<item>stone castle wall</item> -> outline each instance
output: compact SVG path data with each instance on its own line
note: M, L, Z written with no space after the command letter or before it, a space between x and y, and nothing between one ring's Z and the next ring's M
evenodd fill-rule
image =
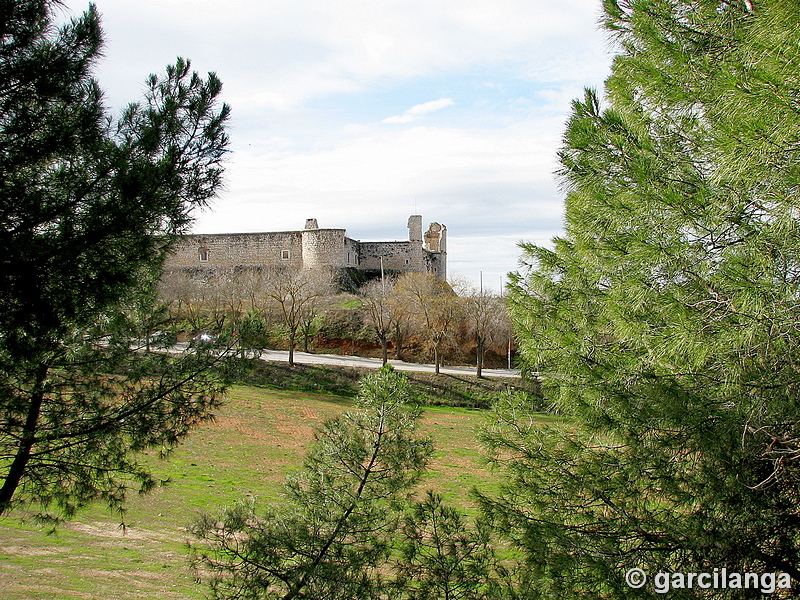
M287 232L219 234L186 235L176 246L166 263L166 269L196 268L219 269L242 267L283 266L290 268L303 268L302 232Z
M354 268L359 269L361 260L360 251L361 243L345 236L344 241L344 255L345 267Z
M345 229L307 229L302 231L302 267L307 268L331 267L340 268L345 267Z
M411 242L362 242L360 245L360 261L359 265L362 270L380 270L381 266L381 259L383 259L383 268L398 271L410 271L414 270L411 261L413 252Z
M447 269L446 264L446 253L441 253L427 252L425 256L425 271L430 273L442 280L446 280Z
M408 221L409 241L362 242L347 237L344 229L318 228L315 218L307 220L305 230L280 232L188 235L180 240L164 266L167 271L201 269L207 272L217 269L243 268L267 268L284 267L294 269L323 267L340 268L352 268L362 271L380 271L382 258L384 270L396 272L430 272L442 279L446 279L445 235L446 228L433 222L422 240L422 216L414 215Z

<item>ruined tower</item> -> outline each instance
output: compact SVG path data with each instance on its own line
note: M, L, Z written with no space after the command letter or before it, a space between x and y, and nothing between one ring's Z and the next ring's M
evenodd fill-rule
M422 215L411 215L408 220L409 238L410 246L408 270L416 272L421 272L425 271L424 262L422 223Z
M426 265L426 270L432 273L441 279L446 279L446 227L436 222L432 222L425 234L424 239L424 247L428 261Z

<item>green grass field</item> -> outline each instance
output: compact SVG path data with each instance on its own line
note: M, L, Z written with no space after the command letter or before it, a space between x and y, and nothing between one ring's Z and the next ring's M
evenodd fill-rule
M242 498L252 496L264 503L280 502L285 475L300 463L315 427L353 404L345 397L237 386L228 392L228 400L215 419L194 432L166 461L157 461L156 473L169 483L147 495L131 497L124 518L125 528L120 528L120 518L97 506L81 511L74 520L59 527L54 533L19 514L0 520L0 597L4 600L148 600L205 598L206 589L196 583L188 559L186 526L202 512L211 513ZM475 486L491 492L497 479L483 463L476 433L483 420L484 411L447 407L428 407L423 416L423 428L435 439L436 455L420 490L435 489L449 501L470 510L469 491Z

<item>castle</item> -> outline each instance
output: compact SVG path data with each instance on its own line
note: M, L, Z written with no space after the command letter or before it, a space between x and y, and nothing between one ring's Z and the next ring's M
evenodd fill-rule
M279 232L187 235L180 239L165 265L165 271L212 272L216 270L242 268L280 268L303 269L325 267L339 269L353 269L369 277L380 273L395 274L406 272L428 272L442 280L446 280L446 227L436 222L431 223L423 237L421 215L411 215L408 220L408 241L363 242L347 237L345 228L319 228L316 219L307 219L304 230Z

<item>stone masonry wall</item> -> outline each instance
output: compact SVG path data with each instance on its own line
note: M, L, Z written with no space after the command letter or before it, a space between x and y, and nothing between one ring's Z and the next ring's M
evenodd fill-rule
M413 264L414 255L412 242L398 241L394 242L360 242L359 268L363 270L381 270L381 258L383 258L383 268L398 271L421 271Z
M444 280L446 279L446 255L441 253L427 252L426 250L425 255L425 271L431 273L439 279Z
M345 254L345 229L307 229L302 231L303 266L307 268L328 267L341 268L345 266L346 259Z
M319 229L314 219L307 220L306 229L299 231L279 232L189 235L180 240L166 262L165 270L200 269L207 271L240 267L272 267L281 266L294 269L319 267L352 268L364 271L380 271L382 257L384 269L397 272L430 272L442 279L446 278L445 227L434 223L426 234L423 248L422 217L414 214L408 221L409 241L363 242L346 237L345 229Z
M167 260L166 269L201 267L214 269L221 268L275 266L284 266L292 268L302 268L303 262L301 232L273 232L265 233L209 234L187 236L177 243L174 251Z
M345 267L356 268L356 269L360 268L360 242L347 237L345 237L344 244L344 255Z

